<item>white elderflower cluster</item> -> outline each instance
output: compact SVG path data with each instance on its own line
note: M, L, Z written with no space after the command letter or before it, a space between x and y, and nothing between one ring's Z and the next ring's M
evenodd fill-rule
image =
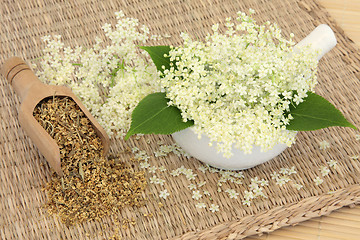
M41 61L41 70L36 73L42 81L47 83L59 85L65 85L69 86L105 129L110 136L122 137L130 127L132 111L141 99L149 94L160 90L157 71L155 66L146 59L147 53L139 51L138 45L146 43L149 39L154 40L155 36L150 36L147 26L140 26L137 19L129 18L125 18L122 12L116 13L117 22L115 26L106 23L103 28L107 40L103 42L100 38L96 38L96 42L93 46L88 48L78 47L73 48L65 47L59 35L52 38L48 36L43 38L44 42L47 44L44 50L44 55Z
M213 25L213 33L208 35L204 42L192 40L189 35L182 33L184 45L180 47L172 47L170 53L170 60L174 63L170 69L166 69L161 80L161 86L166 90L167 96L170 100L169 104L179 108L184 121L193 120L195 124L193 128L199 137L203 134L207 135L212 142L216 142L218 150L228 157L232 155L231 150L233 145L247 153L251 153L253 145L259 145L263 151L271 149L276 143L284 143L290 146L295 140L295 133L284 129L293 116L284 114L289 109L290 105L296 105L302 102L308 91L312 91L317 83L316 72L317 63L316 52L307 47L297 51L293 51L292 34L289 40L283 37L277 25L268 22L264 25L257 25L253 18L239 11L236 23L229 17L224 26L228 29L224 35L218 32L219 25Z

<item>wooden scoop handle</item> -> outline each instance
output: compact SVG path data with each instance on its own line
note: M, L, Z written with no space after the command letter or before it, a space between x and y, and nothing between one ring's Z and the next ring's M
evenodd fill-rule
M28 65L19 57L10 57L4 64L1 70L2 73L13 87L15 91L22 101L27 94L29 89L35 84L44 87L44 84L40 82Z

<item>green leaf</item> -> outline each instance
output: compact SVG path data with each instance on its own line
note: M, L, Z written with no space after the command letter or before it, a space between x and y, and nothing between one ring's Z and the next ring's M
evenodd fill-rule
M170 134L184 129L193 125L193 121L183 122L180 110L173 106L168 106L168 100L165 93L158 92L149 95L142 99L133 111L132 116L132 121L130 129L126 135L124 140L126 140L132 135L137 133L148 134L154 133L155 134Z
M164 55L168 56L171 48L169 47L171 46L140 46L140 49L142 49L148 52L154 63L158 71L161 71L163 74L164 69L161 67L164 66L165 68L166 69L170 69L170 57L165 57Z
M304 101L296 106L291 106L289 113L294 117L285 128L289 130L302 131L307 131L316 130L333 126L352 127L350 128L356 129L356 127L348 121L345 118L341 112L337 109L332 104L322 97L314 93L309 92L307 97L304 100Z

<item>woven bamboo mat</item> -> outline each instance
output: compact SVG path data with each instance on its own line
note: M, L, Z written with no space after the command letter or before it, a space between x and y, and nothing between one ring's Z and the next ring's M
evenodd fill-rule
M108 239L115 234L124 239L238 239L255 234L266 232L324 215L342 207L360 202L360 161L352 157L360 154L360 145L356 131L336 127L319 131L299 133L297 143L272 161L243 172L244 178L241 185L229 182L223 183L222 189L233 188L240 193L237 199L229 197L224 191L217 192L220 174L199 171L200 163L194 159L189 159L171 154L165 157L155 158L153 152L159 149L159 141L169 145L174 144L170 136L149 136L124 142L112 141L112 151L120 153L128 147L137 147L149 153L151 165L165 167L167 171L157 174L166 181L165 186L171 194L165 201L158 197L161 186L150 184L145 194L148 199L147 204L139 209L125 208L117 217L131 223L117 226L112 218L105 218L98 222L88 222L68 229L57 218L48 216L42 207L46 201L45 193L40 189L49 179L49 169L44 159L23 132L17 120L18 99L5 79L1 78L0 125L0 238L6 239ZM335 23L324 9L314 1L278 0L268 1L262 0L230 1L200 0L196 1L184 0L83 1L41 1L30 0L26 1L4 1L1 7L0 52L1 64L7 57L18 55L30 61L41 57L42 42L40 38L45 35L60 34L67 45L91 45L95 35L102 36L101 27L104 23L115 23L114 12L119 10L149 26L154 34L168 34L173 37L163 40L163 44L181 44L178 33L185 31L196 37L203 38L214 23L223 21L225 17L235 16L237 11L252 8L256 10L255 18L260 22L270 20L278 23L286 35L293 31L298 41L320 23L327 23L335 31L338 42L338 46L322 59L319 66L319 84L316 91L337 106L358 127L360 116L358 111L360 103L358 94L360 70L359 63L360 57L354 44ZM269 180L269 186L264 187L267 198L254 200L251 206L244 206L241 201L246 190L254 177ZM197 209L188 184L206 181L200 190L207 190L211 196L203 199L205 203L219 205L219 211L214 213L205 209ZM292 180L283 186L278 186L269 174L294 166L297 173L290 176ZM321 185L315 185L313 179L320 175L319 169L332 160L337 161L337 169L332 169ZM197 174L195 180L190 181L183 176L173 177L168 172L183 166ZM318 149L321 141L330 142L330 148L324 150ZM304 188L297 190L292 183L302 184ZM122 153L123 159L130 159L132 154Z

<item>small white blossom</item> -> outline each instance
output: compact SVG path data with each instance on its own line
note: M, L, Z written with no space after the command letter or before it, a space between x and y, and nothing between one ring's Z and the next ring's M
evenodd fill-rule
M227 179L222 177L220 179L219 177L218 183L223 183L227 182Z
M195 206L200 209L205 208L206 208L206 204L202 202L198 203L195 205Z
M205 185L206 183L206 181L201 181L203 182L198 183L198 187L201 187Z
M157 181L157 177L155 176L153 176L149 178L150 182L150 183L155 184Z
M230 171L221 171L219 172L222 178L228 179L232 174Z
M220 171L218 169L211 167L208 165L209 168L208 168L211 173L217 173Z
M151 166L153 167L149 167L148 170L149 173L155 173L157 168L156 166Z
M202 195L199 190L195 190L197 191L193 191L192 194L193 194L192 197L193 199L198 200L202 197Z
M331 160L326 163L331 167L331 168L336 169L337 165L338 162L334 160Z
M195 180L195 177L198 175L192 172L190 172L186 174L186 178L189 180Z
M268 186L269 184L268 180L262 179L259 181L260 186Z
M327 150L325 149L330 148L330 144L325 140L321 142L320 141L319 146L320 150Z
M159 197L164 198L162 199L166 199L169 195L170 197L170 192L169 194L166 188L165 190L161 191L160 192Z
M240 193L238 193L233 189L228 189L224 191L227 192L230 198L232 198L237 199L239 194Z
M198 170L204 173L205 173L208 168L206 166L202 165L198 167Z
M288 175L297 174L297 171L295 170L295 166L294 166L290 168L288 172Z
M239 178L245 178L244 174L242 173L244 172L237 172L233 174L234 177Z
M218 212L219 210L219 205L213 204L211 204L209 208L210 211L214 213L214 212Z
M160 140L158 141L157 142L158 145L163 145L165 143L161 140Z
M238 179L237 179L233 182L236 184L243 184L242 180Z
M205 190L203 192L204 195L210 196L211 195L209 191Z
M357 141L360 141L360 134L356 134L355 137Z
M197 187L195 184L192 184L188 185L188 187L190 190L194 190L198 188Z
M318 185L322 184L324 180L319 177L315 177L317 178L313 179L316 185Z
M154 184L158 184L162 186L164 185L165 181L164 179L158 178L158 177L154 175L155 176L153 176L149 178L150 182L150 183Z
M321 166L323 167L319 167L321 168L319 169L321 173L322 176L325 176L329 174L330 173L330 169L328 167L324 166Z
M267 198L265 194L263 192L263 188L262 187L258 187L258 188L253 189L254 197L256 197L260 196L266 198Z
M145 169L151 166L150 165L146 160L145 162L141 162L140 164L140 168L145 168Z
M249 199L244 199L243 201L242 199L242 204L245 205L250 206L251 204L251 200Z
M290 178L289 177L285 175L286 176L282 176L277 179L276 182L277 185L282 186L286 184L286 183L290 181Z
M139 160L143 160L147 161L150 157L146 154L146 152L141 151L135 154L135 159Z
M281 176L276 172L274 170L274 172L270 174L270 175L272 179L276 180Z
M299 189L303 188L303 185L299 184L293 184L293 185L297 190L301 190Z
M245 189L244 194L244 199L253 199L255 197L252 191L246 191Z
M159 184L159 185L163 186L165 182L165 180L163 179L158 178L156 182L155 183L155 184Z
M179 173L185 174L185 173L187 170L183 165L177 169Z
M134 147L131 149L133 154L134 153L135 153L139 151L139 148L138 147Z
M177 169L172 171L171 171L170 175L175 176L179 176L180 174L179 170Z
M251 178L251 183L258 184L259 182L260 181L258 177L254 177L256 178Z
M163 166L161 166L158 168L160 172L162 172L166 171L166 168Z
M250 190L252 190L258 188L258 184L254 182L252 182L249 186Z
M289 173L289 169L287 168L281 168L279 172L280 174L287 175Z

